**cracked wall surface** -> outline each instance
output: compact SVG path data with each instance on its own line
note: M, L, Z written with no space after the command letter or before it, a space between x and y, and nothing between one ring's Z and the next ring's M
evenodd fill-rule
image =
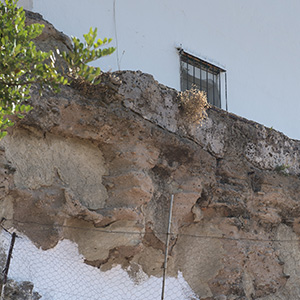
M28 236L37 247L48 250L65 238L75 242L86 263L105 271L120 264L134 278L141 268L147 275L161 277L164 258L166 234L171 194L174 200L168 267L169 276L177 277L180 271L199 299L300 299L299 281L300 187L300 143L276 131L213 107L208 110L208 118L202 126L191 124L185 119L179 106L178 92L156 82L151 75L130 71L124 71L111 74L104 74L100 86L88 87L80 84L62 88L58 95L47 93L42 97L34 90L32 97L33 110L10 130L9 135L1 142L0 161L0 217L6 217L5 226L14 228ZM57 36L56 45L63 48L68 42L48 24L41 43L43 44Z

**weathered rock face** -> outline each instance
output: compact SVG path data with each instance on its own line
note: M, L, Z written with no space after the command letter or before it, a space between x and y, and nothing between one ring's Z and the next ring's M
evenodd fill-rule
M151 75L127 71L104 76L103 81L98 87L63 87L60 95L46 94L41 98L34 92L32 98L34 110L14 127L3 141L0 156L1 203L0 212L7 220L5 224L25 233L37 246L48 249L64 238L76 242L87 263L106 271L117 263L126 268L132 277L140 267L147 275L162 276L166 234L171 194L174 200L168 268L168 276L177 276L179 270L200 299L299 299L300 263L299 235L300 231L300 178L300 142L289 139L280 133L215 108L208 110L209 117L202 126L189 123L180 110L178 92L158 84Z
M22 282L18 283L11 280L6 284L5 290L4 299L11 300L21 300L19 299L26 300L36 300L41 299L41 297L38 293L33 291L33 284L29 282Z

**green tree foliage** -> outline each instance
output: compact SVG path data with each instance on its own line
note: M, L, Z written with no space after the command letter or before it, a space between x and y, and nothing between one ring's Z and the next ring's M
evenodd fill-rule
M88 34L84 34L85 43L83 43L76 37L72 37L73 47L73 51L69 52L63 52L60 54L59 50L57 50L58 54L66 61L68 65L68 69L67 76L72 79L82 79L94 84L98 84L100 80L96 80L99 76L101 72L100 68L91 67L87 65L89 63L104 56L110 55L115 51L114 47L99 49L102 46L107 44L111 42L111 39L104 38L103 40L99 38L96 42L97 34L97 28L93 29L91 27Z
M97 34L97 29L94 30L91 28L88 34L84 35L85 40L85 44L81 43L78 38L73 37L73 51L60 53L61 57L64 58L68 66L67 72L63 74L60 73L55 65L56 59L53 51L45 52L37 50L33 40L41 34L44 26L40 24L25 25L25 13L22 7L17 7L17 0L5 0L4 3L0 3L0 140L7 134L6 130L8 126L12 126L13 122L7 117L11 115L16 115L21 118L33 108L27 103L30 98L30 91L32 84L39 85L40 91L47 89L55 92L59 92L59 85L69 83L67 78L71 79L76 79L80 78L88 81L92 83L99 83L96 79L100 74L101 70L87 65L86 64L103 56L110 54L116 49L112 47L104 49L99 49L99 47L111 41L104 38L103 42L100 38L95 42Z

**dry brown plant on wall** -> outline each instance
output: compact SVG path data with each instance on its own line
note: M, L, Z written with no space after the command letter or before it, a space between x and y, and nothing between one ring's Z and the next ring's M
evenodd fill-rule
M207 96L205 92L199 90L194 87L193 87L189 90L187 90L179 93L180 105L185 116L187 118L190 123L194 123L202 125L203 119L204 121L207 116L207 114L206 110L211 107L209 103L207 101Z

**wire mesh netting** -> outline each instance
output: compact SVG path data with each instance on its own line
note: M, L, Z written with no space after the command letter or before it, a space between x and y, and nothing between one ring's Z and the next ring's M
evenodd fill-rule
M115 247L126 236L126 240L138 243L139 238L144 238L150 232L111 231L98 228L91 231L98 233L98 244L103 245L103 260L86 261L82 253L87 249L82 249L75 243L67 239L62 240L53 248L44 250L33 244L26 236L18 234L13 249L8 275L8 281L4 288L3 299L48 300L74 299L109 300L127 300L131 299L144 300L162 299L169 300L192 300L203 299L201 295L209 295L212 288L216 294L227 293L243 294L241 283L245 276L245 269L255 275L270 270L260 281L260 285L256 289L261 289L261 293L268 292L266 288L279 289L283 281L282 272L282 263L280 259L280 250L290 257L294 256L299 240L284 239L284 233L280 238L276 239L258 237L226 236L208 225L194 224L178 232L170 234L168 265L164 264L165 248L154 249L154 244L144 242L144 248L124 248L121 260L121 248ZM12 239L12 235L8 232L2 230L0 237L0 266L5 270ZM167 267L164 293L162 294L164 267ZM91 229L81 228L86 236ZM160 233L162 240L167 237L167 233ZM92 245L85 245L89 251L93 251ZM46 226L40 226L41 235ZM78 232L79 228L72 228ZM139 249L135 253L133 249Z
M6 289L6 294L12 291L12 286L16 281L20 285L13 287L16 289L24 289L24 282L32 283L24 293L20 299L41 299L50 300L69 299L113 300L120 299L161 299L162 288L163 264L159 256L160 272L156 272L156 276L149 276L136 264L126 266L118 264L112 264L109 269L103 271L99 268L86 264L83 256L79 254L77 245L69 240L62 240L53 248L46 251L38 248L26 237L21 235L16 238L9 270L9 279ZM164 295L164 299L192 299L193 292L180 273L177 277L167 277ZM2 232L1 239L1 247L4 251L1 255L1 263L4 267L11 240L11 235L6 232ZM111 240L115 239L117 234L109 232L103 234L108 235ZM131 236L133 239L136 233L132 233ZM152 265L156 265L155 260ZM103 240L107 240L107 236Z

